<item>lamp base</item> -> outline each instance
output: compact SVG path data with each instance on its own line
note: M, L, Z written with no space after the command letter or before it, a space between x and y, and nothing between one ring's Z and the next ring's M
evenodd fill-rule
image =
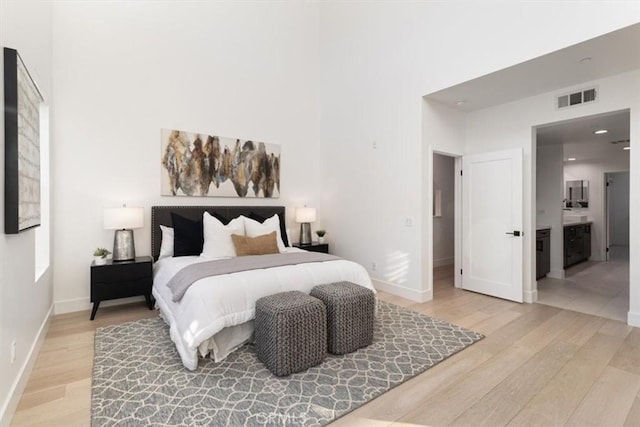
M112 260L115 262L130 261L135 259L135 250L133 230L122 229L124 230L115 230Z
M303 245L309 245L312 243L310 223L301 223L300 234L300 244Z

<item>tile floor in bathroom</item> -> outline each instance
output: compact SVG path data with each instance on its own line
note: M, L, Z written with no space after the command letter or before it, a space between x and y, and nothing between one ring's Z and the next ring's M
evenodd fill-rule
M549 278L545 278L538 281L538 303L606 318L626 322L629 305L629 256L628 247L617 246L610 249L610 260L605 262L589 261L568 268L565 272L565 279L561 280Z

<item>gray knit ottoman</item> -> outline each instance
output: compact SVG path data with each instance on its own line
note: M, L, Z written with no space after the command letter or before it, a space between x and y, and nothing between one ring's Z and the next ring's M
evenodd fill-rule
M327 330L326 309L322 301L298 291L284 292L261 298L256 303L255 328L255 343L258 357L272 373L278 376L286 376L320 364L326 356Z
M348 282L339 282L315 286L310 295L323 301L327 307L328 329L328 351L335 354L344 354L372 344L375 313L375 294L367 288Z

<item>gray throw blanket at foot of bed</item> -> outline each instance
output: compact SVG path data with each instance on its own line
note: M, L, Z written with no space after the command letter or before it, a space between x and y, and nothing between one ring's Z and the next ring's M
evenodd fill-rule
M187 266L181 270L169 281L167 285L171 290L173 295L172 300L175 302L180 301L191 285L201 279L212 276L234 273L243 271L270 268L291 265L339 260L340 258L335 256L322 253L308 252L295 252L275 254L246 256L195 263Z

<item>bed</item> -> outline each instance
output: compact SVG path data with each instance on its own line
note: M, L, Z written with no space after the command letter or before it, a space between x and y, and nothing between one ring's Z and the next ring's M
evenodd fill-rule
M153 295L161 316L170 327L170 334L185 367L190 370L196 370L199 358L210 357L219 363L235 350L252 339L256 299L283 291L297 290L309 293L313 287L319 284L347 281L369 288L375 292L368 274L362 265L342 259L244 271L202 278L192 284L179 301L174 301L174 296L167 284L181 269L208 260L198 256L164 257L159 260L162 238L161 225L172 227L172 212L190 220L200 220L205 212L229 220L241 216L256 218L269 218L277 214L280 221L280 232L286 247L285 252L301 252L298 248L289 247L285 224L285 208L277 206L243 206L239 207L185 206L153 206L152 211L152 254L154 258L154 272Z

